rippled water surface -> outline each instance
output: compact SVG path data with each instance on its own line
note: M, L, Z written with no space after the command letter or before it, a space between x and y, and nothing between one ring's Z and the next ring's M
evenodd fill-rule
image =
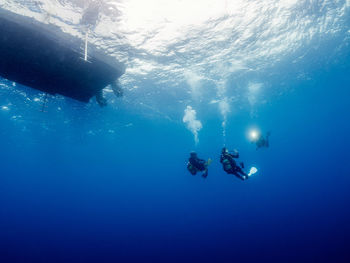
M194 100L202 100L202 105L221 100L239 100L243 105L249 102L250 85L261 85L264 99L275 97L291 88L288 84L290 80L311 78L310 61L317 67L335 64L337 58L348 52L349 38L349 1L295 1L291 0L281 1L270 0L262 1L230 1L226 0L214 1L173 1L149 0L111 1L105 0L100 2L95 14L90 20L92 27L89 42L97 46L110 55L126 63L127 70L121 81L123 85L128 91L128 105L145 110L161 111L172 117ZM93 2L81 0L71 1L7 1L1 0L1 7L23 15L30 16L42 22L58 25L67 33L84 38L85 27L81 22L82 16ZM164 96L171 102L171 107L163 106Z

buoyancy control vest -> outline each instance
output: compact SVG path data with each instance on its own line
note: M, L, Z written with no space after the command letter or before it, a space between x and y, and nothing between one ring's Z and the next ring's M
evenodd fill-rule
M230 161L226 158L224 158L222 162L224 171L229 172L227 171L231 171L233 167L232 166Z
M187 164L187 168L189 172L193 175L195 175L197 172L197 168L193 166L189 161Z

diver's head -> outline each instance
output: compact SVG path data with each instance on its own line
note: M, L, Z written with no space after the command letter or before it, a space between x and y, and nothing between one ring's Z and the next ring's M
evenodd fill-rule
M191 157L196 157L197 155L198 154L194 151L191 151L190 154Z
M228 149L225 147L222 148L222 153L228 153Z

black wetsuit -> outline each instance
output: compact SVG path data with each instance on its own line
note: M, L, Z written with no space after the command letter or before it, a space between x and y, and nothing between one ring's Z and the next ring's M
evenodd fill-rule
M270 133L267 133L266 138L263 137L265 136L261 136L256 142L256 146L257 146L256 150L260 148L266 147L267 149L269 146L269 137Z
M204 171L203 175L201 176L206 177L207 177L208 173L206 162L206 161L197 157L190 157L189 160L189 164L195 169L189 169L192 175L194 175L199 171Z
M233 159L235 158L239 158L239 154L226 153L222 153L220 157L220 161L223 165L223 170L229 174L232 174L241 179L242 180L244 180L248 178L248 175L243 171L241 167L237 165L235 160Z

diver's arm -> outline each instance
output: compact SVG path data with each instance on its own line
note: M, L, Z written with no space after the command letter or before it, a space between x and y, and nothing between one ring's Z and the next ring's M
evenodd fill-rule
M206 162L206 161L202 159L198 159L198 163L201 164L205 164Z
M237 154L231 152L230 154L232 158L239 158L239 153L235 153Z

